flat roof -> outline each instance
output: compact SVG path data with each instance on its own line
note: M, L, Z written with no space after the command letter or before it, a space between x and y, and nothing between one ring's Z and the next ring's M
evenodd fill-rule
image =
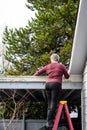
M48 77L42 76L8 76L4 77L5 76L1 77L0 78L0 89L45 89L45 85L46 79ZM69 79L66 80L64 79L63 78L62 89L81 89L82 85L82 76L80 75L71 75Z

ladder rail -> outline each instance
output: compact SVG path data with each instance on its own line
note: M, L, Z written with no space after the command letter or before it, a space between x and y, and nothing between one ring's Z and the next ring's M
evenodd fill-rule
M62 114L63 104L61 104L60 103L59 108L57 112L54 124L52 130L57 130L59 123L61 115Z
M54 124L52 130L57 130L59 123L62 112L63 107L64 107L66 114L69 126L69 128L70 130L74 130L74 129L71 118L70 117L69 110L67 105L67 101L60 101L59 105L56 116L54 122Z
M67 118L69 126L69 128L70 130L74 130L74 128L70 117L69 110L67 104L64 104L64 106L66 113Z

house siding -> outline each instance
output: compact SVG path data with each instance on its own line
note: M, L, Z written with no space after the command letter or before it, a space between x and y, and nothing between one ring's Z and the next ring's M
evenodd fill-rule
M83 74L83 85L81 93L81 100L82 114L82 130L87 130L87 61L85 67Z

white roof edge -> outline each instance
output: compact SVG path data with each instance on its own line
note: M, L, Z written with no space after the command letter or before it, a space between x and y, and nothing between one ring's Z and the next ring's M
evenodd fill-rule
M71 58L69 68L69 72L72 74L77 74L75 75L82 74L83 72L84 66L86 61L87 53L87 1L85 0L80 0L79 4L79 8L78 13L76 26L75 31L74 37L72 50L71 54Z
M74 54L76 46L78 46L78 43L76 41L76 35L78 30L79 24L79 17L80 13L81 3L83 1L80 0L79 5L78 15L76 25L74 36L73 44L72 48L71 57L69 68L69 72L71 72L71 70L73 63Z
M0 77L0 83L3 82L37 82L35 83L40 82L45 82L47 78L47 76L8 76L4 77ZM70 75L70 78L68 79L63 79L63 82L82 82L82 76L80 75Z
M47 77L43 76L26 76L28 77L22 76L23 77L19 76L17 77L4 77L0 78L0 89L29 89L27 90L37 89L37 91L41 89L41 90L45 89L45 82ZM64 80L63 78L62 89L75 89L73 90L77 89L81 89L82 85L82 80L81 75L77 75L77 76L75 75L71 75L69 79L68 80Z

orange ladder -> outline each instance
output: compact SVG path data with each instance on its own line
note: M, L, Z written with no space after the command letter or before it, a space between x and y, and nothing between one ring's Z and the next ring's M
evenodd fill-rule
M67 118L69 126L69 128L70 130L74 130L74 128L70 117L69 110L67 105L67 101L61 101L60 100L59 105L55 119L54 124L52 130L57 130L59 123L59 122L61 115L63 107L64 106Z

